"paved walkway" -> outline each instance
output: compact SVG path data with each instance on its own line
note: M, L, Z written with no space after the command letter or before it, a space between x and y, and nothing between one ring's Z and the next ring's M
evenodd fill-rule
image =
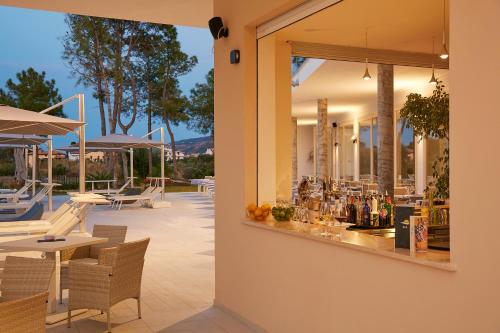
M214 213L212 200L202 194L194 193L173 193L166 196L172 203L172 207L163 209L150 209L135 207L123 207L121 211L116 211L104 206L97 206L91 212L88 218L88 230L92 231L92 224L128 225L127 241L151 237L151 242L147 252L142 285L142 319L137 319L136 302L132 300L125 301L112 308L112 316L113 332L132 332L191 333L195 332L212 333L252 333L250 329L232 317L212 306L214 295ZM66 322L47 328L48 333L63 332L67 333L76 332L85 333L106 332L106 317L95 311L91 311L86 314L75 318L71 329L66 329ZM59 202L64 198L58 197Z

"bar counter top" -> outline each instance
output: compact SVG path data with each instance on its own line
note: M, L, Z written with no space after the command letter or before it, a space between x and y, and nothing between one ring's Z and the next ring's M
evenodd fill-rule
M325 229L323 225L310 224L298 222L283 222L267 221L259 222L247 219L243 219L242 223L248 226L281 233L297 237L318 241L332 245L345 247L360 251L366 252L412 263L452 272L456 270L456 266L450 262L450 252L430 249L425 252L418 252L412 255L408 249L395 249L394 244L394 238L386 238L367 234L356 231L346 230L346 226L339 225ZM325 230L329 232L326 235Z

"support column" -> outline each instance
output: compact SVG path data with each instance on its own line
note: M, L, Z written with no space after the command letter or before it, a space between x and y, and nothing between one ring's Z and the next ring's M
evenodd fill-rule
M294 182L298 180L297 169L298 165L297 164L297 118L292 116L291 120L292 138L292 186Z
M355 181L359 181L360 175L360 163L359 140L360 142L359 133L359 121L357 117L354 119L353 126L353 134L355 138L355 142L353 144L353 180Z
M339 134L339 128L335 127L333 132L334 142L334 151L335 161L334 168L335 172L334 175L334 179L340 179L340 151L339 153L340 146L339 139L340 141Z
M325 97L317 101L318 105L317 124L317 162L316 166L317 168L316 172L317 176L321 179L325 179L328 175L328 111L327 113L328 105L328 101Z
M415 191L417 195L422 195L426 187L426 143L425 139L420 137L416 137L415 140Z
M378 157L377 161L378 169L378 182L379 190L384 194L387 192L392 198L394 193L394 131L393 127L394 121L394 80L393 65L378 64L377 103L378 140Z
M374 136L373 123L373 119L371 119L370 124L370 182L374 183L374 178L375 173L374 168L375 167L374 162L374 148L373 150L374 142Z

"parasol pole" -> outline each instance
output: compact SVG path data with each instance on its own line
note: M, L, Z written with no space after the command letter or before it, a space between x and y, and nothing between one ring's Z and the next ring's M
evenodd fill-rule
M47 143L48 153L47 157L48 159L48 183L51 184L53 183L52 175L52 151L53 147L52 142L52 135L50 135L49 134ZM48 193L48 208L49 212L53 212L53 198L52 187L50 187L50 189Z
M164 156L165 152L164 147L164 139L165 141L164 132L164 128L160 126L160 143L161 141L160 147L161 153L160 151L161 167L161 182L162 186L161 197L162 201L164 199L165 183L165 179Z
M85 133L85 123L84 125L85 120L84 99L84 94L78 94L78 98L79 120L82 124L79 129L78 133L79 133L79 193L85 193L86 189L85 188Z

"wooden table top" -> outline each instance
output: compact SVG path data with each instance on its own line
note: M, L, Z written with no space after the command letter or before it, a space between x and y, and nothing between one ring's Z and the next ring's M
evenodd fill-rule
M8 250L25 251L57 252L58 251L79 247L91 245L104 243L109 240L106 238L93 237L73 236L65 236L65 241L43 242L36 242L44 237L33 237L0 243L0 249Z

